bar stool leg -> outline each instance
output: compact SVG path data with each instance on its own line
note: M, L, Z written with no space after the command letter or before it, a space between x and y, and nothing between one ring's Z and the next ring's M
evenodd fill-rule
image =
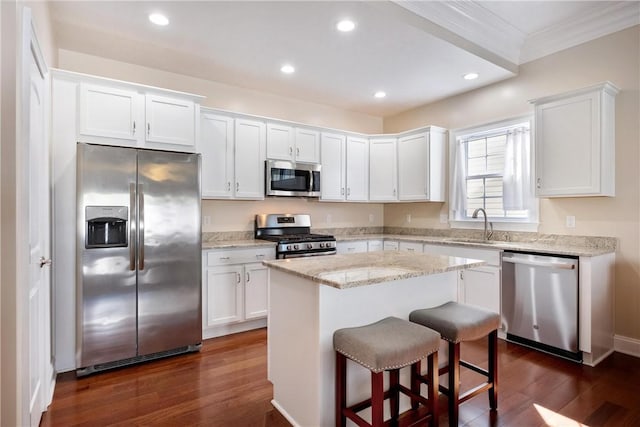
M488 337L488 357L489 361L488 372L488 382L492 384L492 386L489 390L489 397L490 407L493 411L497 409L498 395L498 371L497 330L493 330Z
M372 391L371 396L372 396L371 405L371 415L372 427L381 427L384 423L383 407L384 401L383 378L383 372L373 373L372 371L371 376L371 387Z
M421 361L418 361L411 365L411 390L414 394L419 395L420 391L421 383L419 378L421 374ZM411 408L414 410L418 409L419 405L419 401L417 399L411 398ZM431 370L430 363L429 365L428 365Z
M346 418L342 410L346 407L346 357L340 353L336 351L336 361L335 402L335 425L338 427L346 427Z
M428 356L428 372L427 376L428 384L427 388L429 404L428 408L431 415L431 421L430 423L431 427L438 427L439 423L438 418L438 392L439 388L438 355L437 350L436 352ZM418 382L418 393L420 389L420 386Z
M394 426L394 419L397 424L399 412L399 369L389 370L389 388L390 410L391 422Z
M449 392L448 401L449 423L452 426L458 426L460 383L460 343L453 343L449 342L448 373L448 380Z

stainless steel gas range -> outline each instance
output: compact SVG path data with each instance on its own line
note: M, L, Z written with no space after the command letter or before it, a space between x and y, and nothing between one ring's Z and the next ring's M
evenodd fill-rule
M276 258L279 259L325 255L331 255L336 253L336 240L334 236L328 235L315 234L311 233L311 222L310 215L306 214L257 214L255 220L255 238L277 242L276 251Z

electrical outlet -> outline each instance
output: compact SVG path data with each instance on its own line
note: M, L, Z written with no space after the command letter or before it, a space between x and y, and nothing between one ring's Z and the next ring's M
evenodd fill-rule
M411 214L406 214L406 221L407 223L411 223Z
M445 224L448 223L448 215L445 213L441 213L439 219L439 220L441 224Z
M566 227L569 228L575 228L576 226L576 220L575 216L566 216Z
M332 216L331 214L327 214L326 217L326 223L329 224L332 222Z
M373 213L370 213L369 216L369 222L372 223L373 223L375 218Z
M211 216L207 215L206 215L204 216L203 217L203 225L207 226L211 224Z

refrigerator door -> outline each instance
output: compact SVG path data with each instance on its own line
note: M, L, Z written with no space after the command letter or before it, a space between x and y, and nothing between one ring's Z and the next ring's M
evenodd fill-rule
M78 144L77 153L77 300L77 367L86 367L136 356L136 270L131 258L135 253L135 213L129 202L136 199L130 191L135 189L136 177L136 150L113 147Z
M137 202L139 211L138 282L138 355L145 355L194 344L201 343L201 254L200 155L141 150L138 154L138 187Z

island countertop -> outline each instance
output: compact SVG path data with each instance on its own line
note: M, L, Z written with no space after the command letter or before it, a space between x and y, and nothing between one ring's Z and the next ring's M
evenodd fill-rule
M429 254L385 251L302 258L297 258L262 261L266 266L302 277L318 283L340 289L344 289L441 273L485 265L485 261L465 258L444 256Z

